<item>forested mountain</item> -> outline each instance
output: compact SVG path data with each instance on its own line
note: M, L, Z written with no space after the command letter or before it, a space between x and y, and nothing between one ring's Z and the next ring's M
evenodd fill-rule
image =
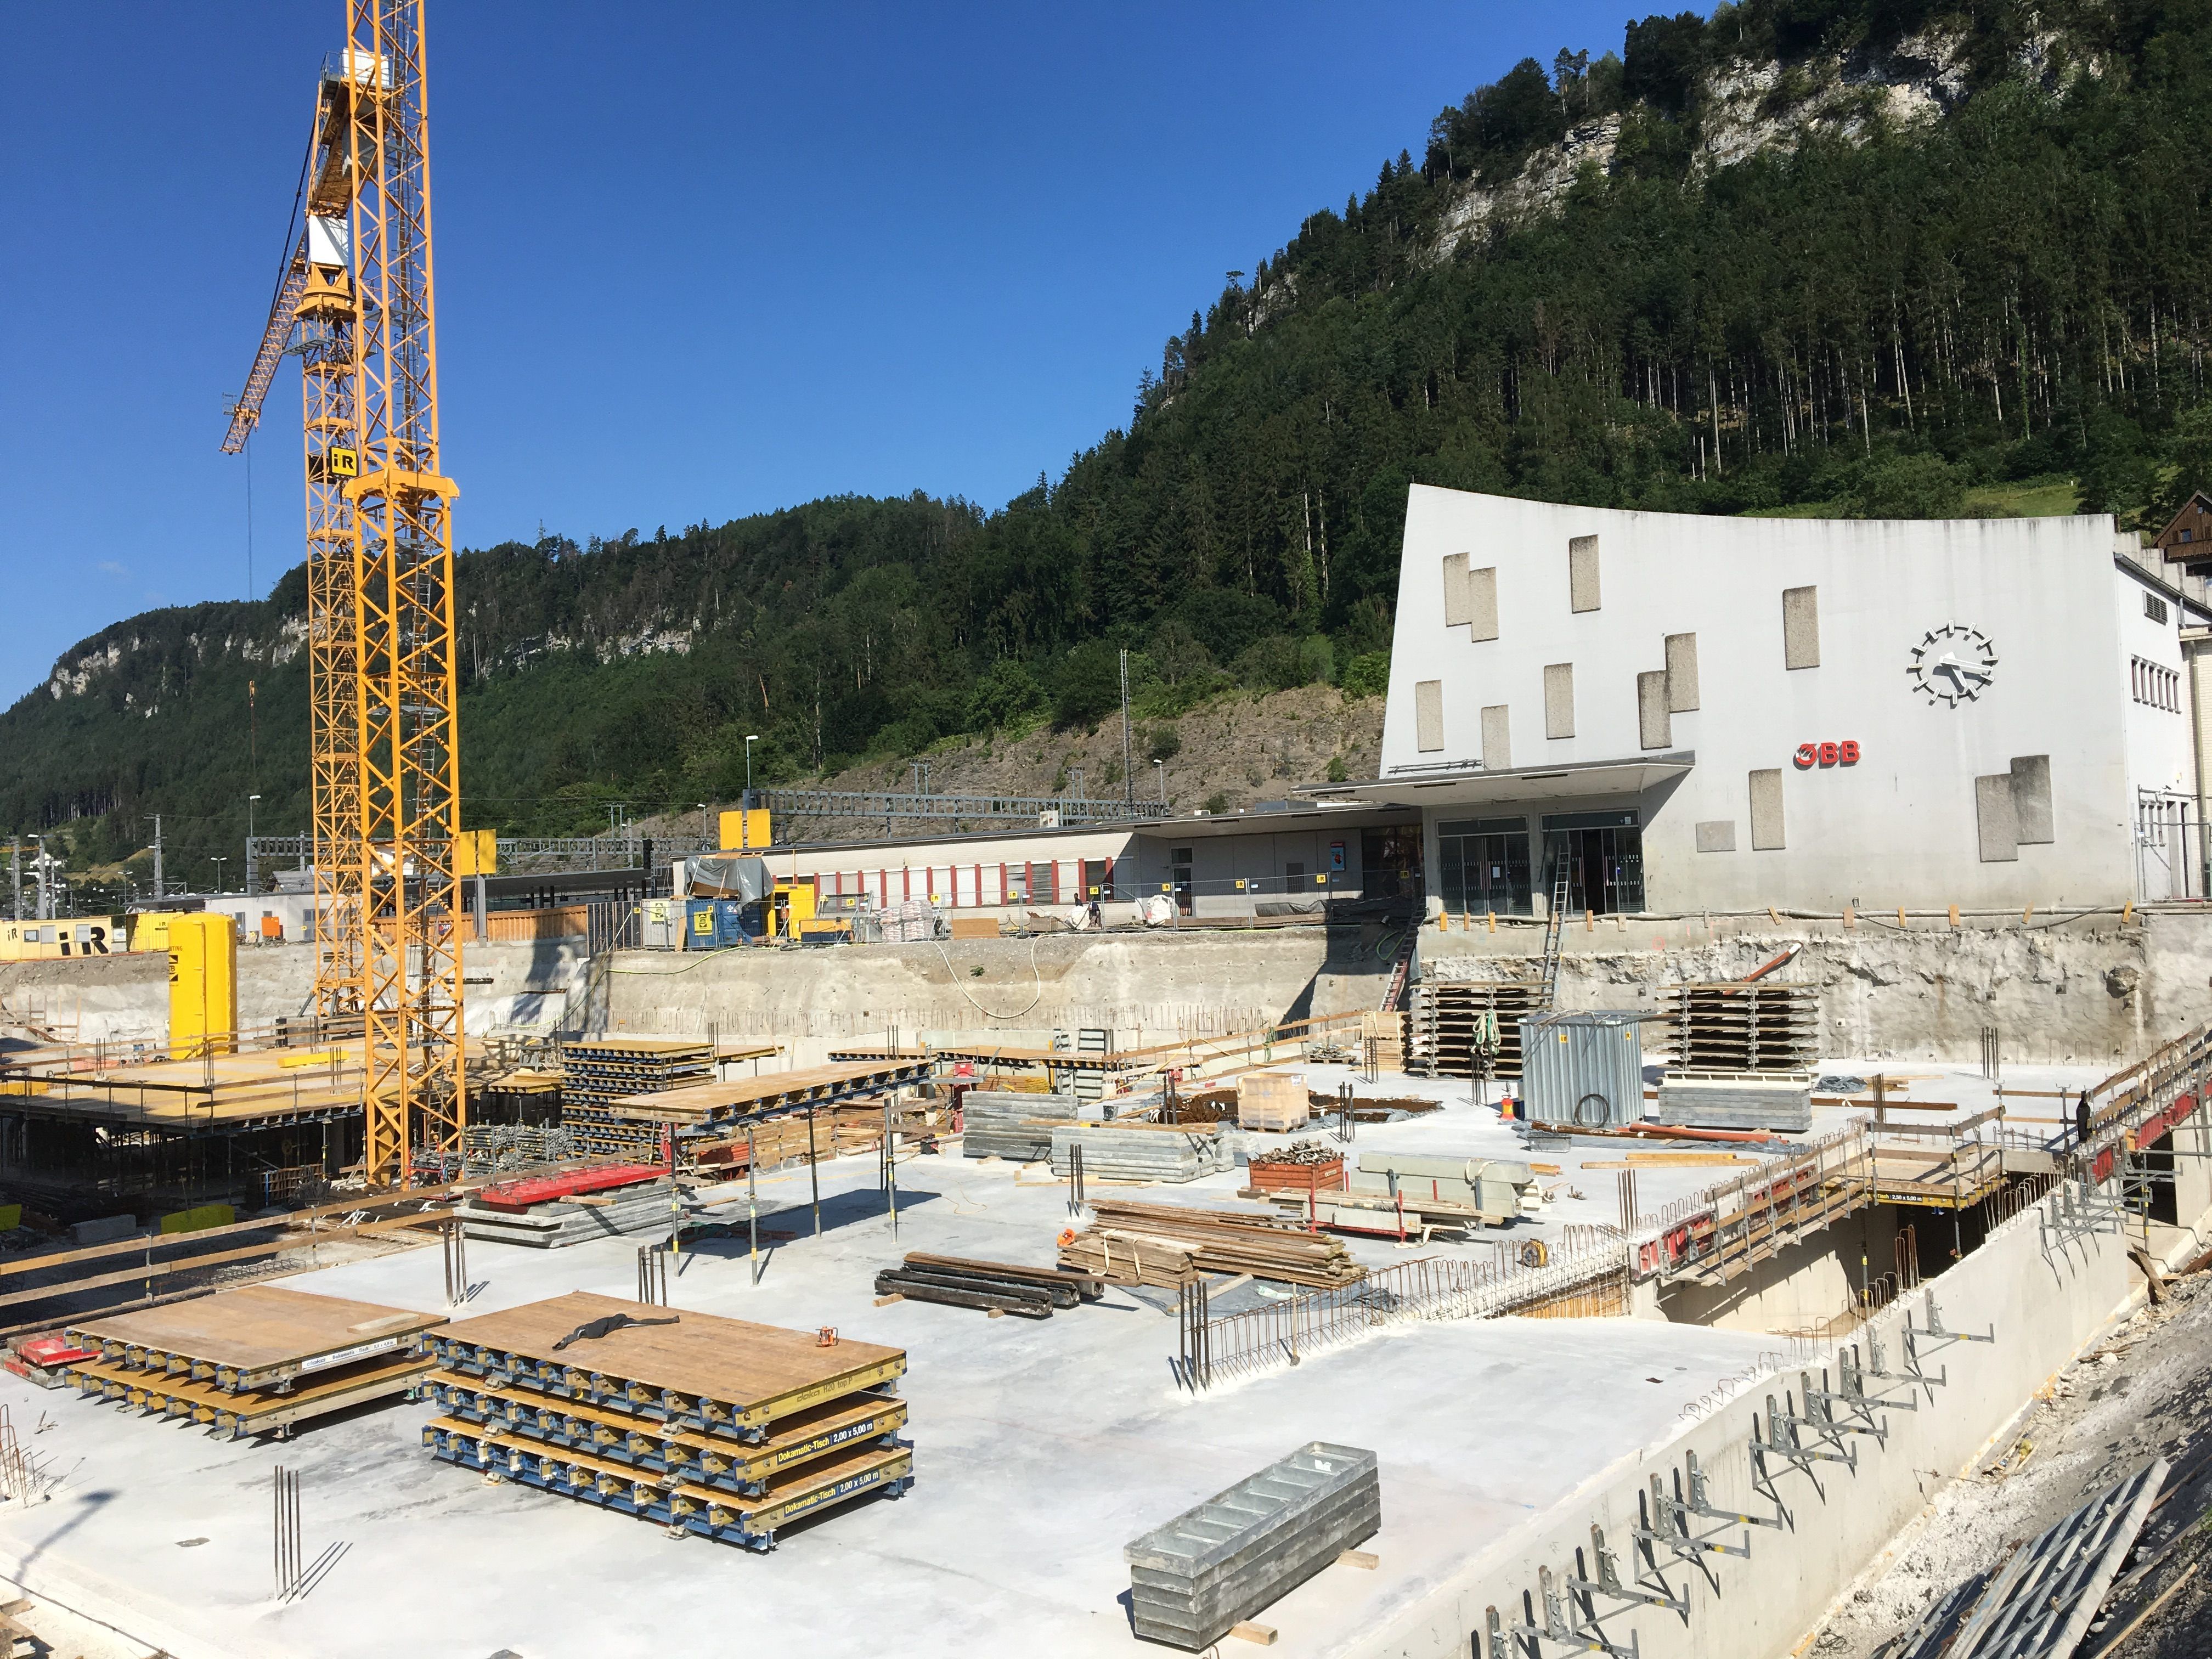
M1443 112L1340 210L1322 210L1170 337L1126 420L1051 480L991 512L960 501L836 499L708 528L483 549L461 559L464 779L471 823L588 830L617 799L642 811L727 797L743 784L744 733L763 781L1036 719L1087 722L1115 704L1117 647L1133 650L1147 717L1159 720L1227 685L1379 684L1409 481L1602 504L1734 514L1809 502L1827 512L1936 516L2004 480L2075 480L2081 507L2149 523L2212 469L2203 373L2212 254L2212 3L2161 0L1749 0L1630 24L1620 50L1527 61ZM81 863L143 845L143 814L161 809L187 856L234 849L252 792L264 827L292 830L304 818L304 676L297 571L265 602L149 612L65 653L50 684L0 717L0 829L66 826ZM246 681L258 683L251 763Z

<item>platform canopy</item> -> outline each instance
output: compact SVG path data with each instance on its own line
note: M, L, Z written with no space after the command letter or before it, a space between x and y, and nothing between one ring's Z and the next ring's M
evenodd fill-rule
M1344 805L1385 800L1409 803L1425 809L1504 803L1541 802L1635 794L1688 774L1695 763L1694 751L1680 750L1632 757L1490 770L1472 761L1394 769L1387 778L1304 786L1296 793L1304 797Z

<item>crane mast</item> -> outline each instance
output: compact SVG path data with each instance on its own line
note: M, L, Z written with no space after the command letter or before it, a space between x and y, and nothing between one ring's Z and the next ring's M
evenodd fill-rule
M353 425L359 471L343 488L351 542L358 778L350 831L358 858L353 887L361 898L362 998L367 1071L365 1175L374 1185L410 1179L413 1150L457 1161L465 1111L459 926L458 738L450 508L459 488L441 472L422 0L346 0L347 43L340 62L347 102L353 293Z

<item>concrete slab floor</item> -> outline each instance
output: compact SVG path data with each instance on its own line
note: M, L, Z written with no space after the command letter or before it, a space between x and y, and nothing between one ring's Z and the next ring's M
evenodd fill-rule
M903 1162L896 1239L866 1154L822 1166L826 1236L812 1238L805 1170L763 1180L762 1199L780 1207L757 1285L742 1241L716 1241L688 1258L671 1292L674 1305L905 1346L918 1481L902 1501L868 1500L786 1533L776 1553L759 1557L516 1484L495 1485L431 1458L417 1439L428 1406L401 1404L313 1425L289 1444L235 1443L1 1377L0 1395L18 1423L56 1420L35 1446L61 1480L49 1502L0 1508L0 1573L189 1659L312 1655L605 1656L743 1640L839 1654L1132 1653L1122 1544L1312 1437L1375 1448L1385 1489L1378 1571L1331 1567L1268 1611L1285 1656L1346 1653L1377 1622L1630 1452L1668 1437L1692 1403L1778 1345L1773 1337L1641 1322L1504 1320L1403 1327L1195 1398L1173 1386L1174 1322L1126 1294L1036 1323L914 1303L873 1306L872 1273L912 1248L1042 1264L1067 1216L1063 1188L953 1156ZM574 1288L634 1293L635 1239L544 1252L472 1242L473 1312L499 1310ZM307 1554L340 1543L345 1553L307 1598L284 1607L271 1599L270 1469L300 1470ZM295 1287L428 1310L443 1296L439 1254L427 1249L293 1277ZM1492 1112L1462 1103L1419 1119L1361 1130L1357 1147L1504 1152L1514 1139ZM1126 1188L1149 1200L1218 1204L1237 1176L1190 1188ZM1376 1266L1408 1258L1395 1243L1355 1241L1353 1252Z

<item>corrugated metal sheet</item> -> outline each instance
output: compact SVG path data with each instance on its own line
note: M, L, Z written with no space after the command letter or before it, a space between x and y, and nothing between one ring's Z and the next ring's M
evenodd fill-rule
M1523 1089L1533 1116L1540 1121L1591 1127L1621 1127L1641 1119L1644 1086L1641 1026L1649 1016L1640 1012L1598 1011L1543 1015L1521 1021Z

